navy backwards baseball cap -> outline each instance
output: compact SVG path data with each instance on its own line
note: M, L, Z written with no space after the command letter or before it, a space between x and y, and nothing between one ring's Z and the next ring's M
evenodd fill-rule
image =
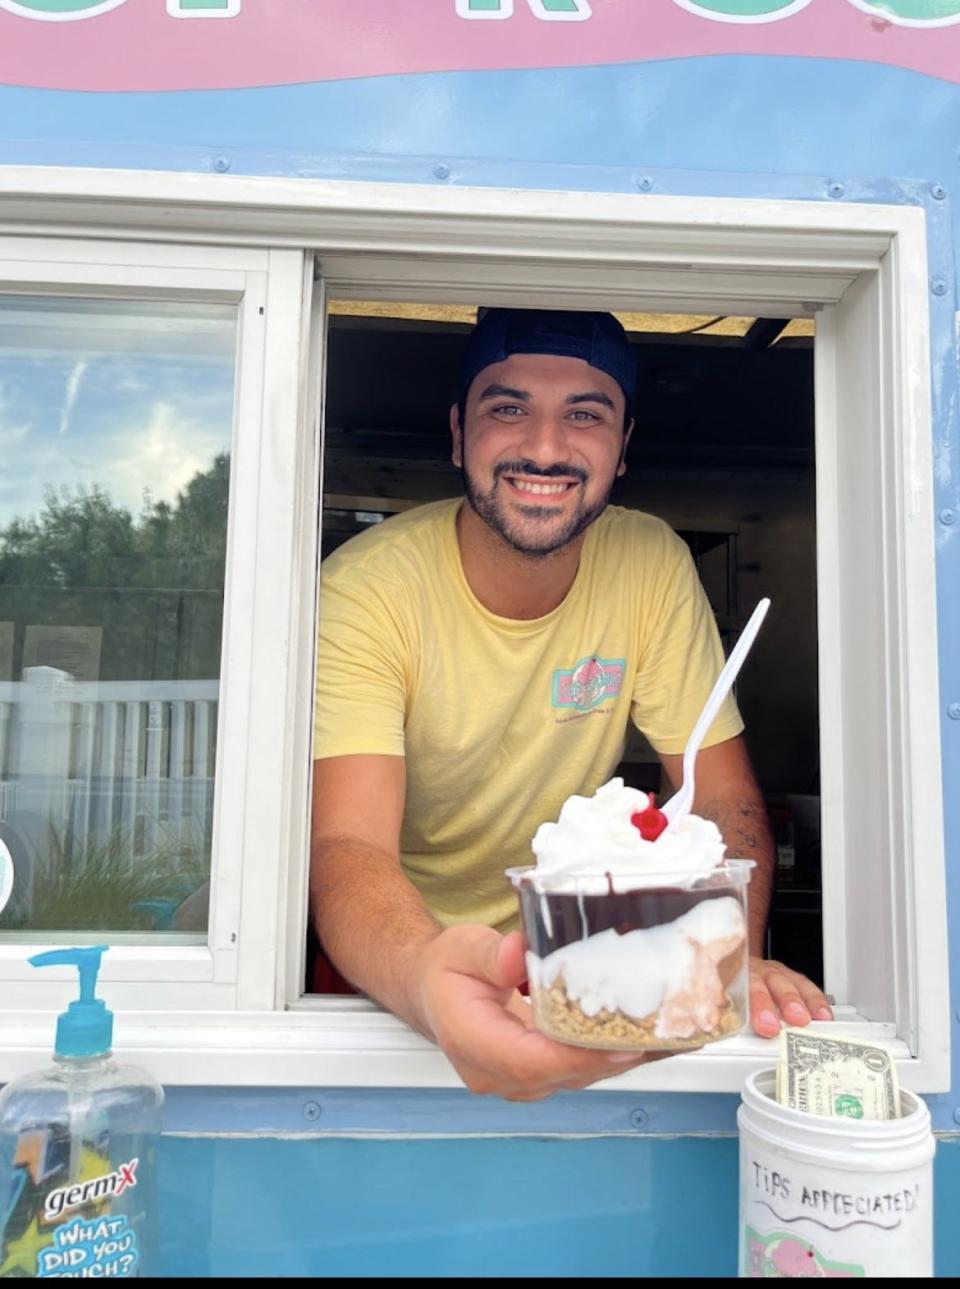
M636 360L622 325L610 313L524 309L491 308L482 312L465 348L460 369L460 398L464 399L473 380L487 366L502 361L514 353L546 354L583 359L590 365L609 374L622 389L629 407L634 404L636 389Z

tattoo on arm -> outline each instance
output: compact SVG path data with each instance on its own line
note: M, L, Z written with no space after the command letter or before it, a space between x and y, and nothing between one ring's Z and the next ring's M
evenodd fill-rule
M770 844L770 833L765 807L759 802L741 799L732 802L714 799L700 804L699 814L715 822L725 840L729 854L737 855L742 852L753 854L760 848L764 848Z
M711 799L697 803L697 813L716 824L725 842L728 856L756 860L757 867L752 871L748 909L749 913L751 953L764 957L767 924L775 878L775 852L772 832L764 802L758 798L739 797L732 799Z
M757 848L758 840L756 832L756 822L757 810L756 806L748 802L738 802L736 808L735 828L745 846L751 849Z

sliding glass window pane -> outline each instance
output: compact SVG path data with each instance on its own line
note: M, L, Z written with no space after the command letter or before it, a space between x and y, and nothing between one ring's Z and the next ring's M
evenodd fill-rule
M68 931L75 933L205 931L210 851L237 319L235 305L0 295L0 818L0 869L13 861L13 892L0 917L0 938Z

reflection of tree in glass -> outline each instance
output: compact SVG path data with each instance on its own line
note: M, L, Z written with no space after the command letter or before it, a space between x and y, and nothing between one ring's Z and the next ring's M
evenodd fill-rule
M146 493L139 517L114 504L106 490L98 486L47 490L43 509L37 516L15 519L0 531L0 619L16 621L20 652L23 627L28 624L103 626L101 679L198 679L218 676L229 482L229 454L218 454L209 469L195 475L173 502L155 501Z
M132 860L129 834L117 826L104 838L79 846L61 831L50 828L49 850L38 863L28 908L14 900L0 914L0 931L23 930L131 931L168 929L173 914L183 900L209 878L209 853L201 826L186 838L159 842L151 854Z
M146 491L141 515L135 520L128 510L113 504L107 492L99 486L47 489L44 508L38 516L26 519L16 518L0 533L0 583L45 584L65 589L88 586L159 585L169 580L170 563L193 564L209 574L212 563L217 574L214 584L222 578L229 478L229 455L220 453L209 470L195 476L172 504L153 501Z

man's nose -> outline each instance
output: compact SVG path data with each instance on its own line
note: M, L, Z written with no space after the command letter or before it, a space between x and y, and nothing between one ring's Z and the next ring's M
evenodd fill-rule
M546 467L567 460L567 441L566 428L561 417L545 414L541 414L527 418L523 446L523 455L538 465Z

